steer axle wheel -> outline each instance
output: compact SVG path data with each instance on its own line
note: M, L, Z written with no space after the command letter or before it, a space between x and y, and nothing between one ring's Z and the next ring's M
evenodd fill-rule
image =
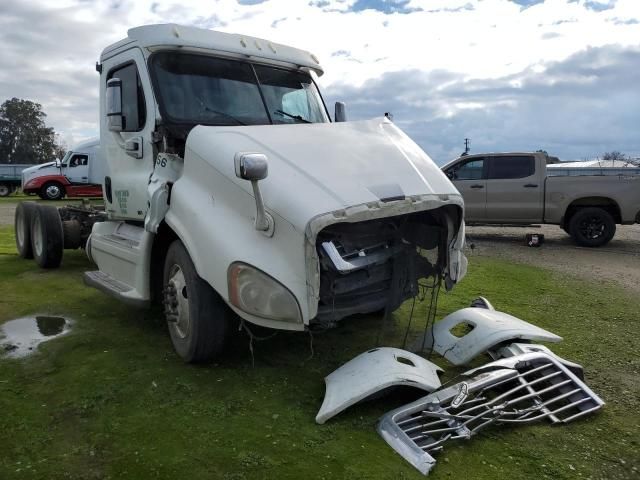
M33 256L37 264L43 268L57 268L61 264L63 253L63 231L62 222L56 207L47 205L37 205L32 213L30 233Z
M41 189L39 195L42 199L49 200L59 200L65 197L65 189L60 183L56 182L47 182Z
M199 277L186 249L180 241L176 240L169 248L166 256L163 275L163 302L170 335L176 352L187 362L200 362L208 360L221 353L229 336L233 313L218 294L212 288L209 284Z
M575 241L580 245L588 247L596 247L604 245L612 239L616 231L616 226L615 221L610 213L601 208L595 207L587 207L579 210L571 217L568 230Z

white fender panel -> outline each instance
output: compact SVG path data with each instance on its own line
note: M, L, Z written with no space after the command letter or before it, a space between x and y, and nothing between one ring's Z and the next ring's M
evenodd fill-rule
M438 389L441 385L437 372L442 371L438 366L410 352L395 348L382 347L373 349L359 355L343 365L325 378L326 390L324 401L316 417L316 423L321 424L352 405L374 394L393 386L412 386L428 392Z
M440 354L455 365L465 365L474 358L501 343L520 339L533 341L560 342L563 338L550 332L503 312L481 308L470 308L462 309L452 313L433 325L425 334L425 345L430 347L433 339L433 350ZM461 324L467 324L474 327L470 332L460 338L451 333L451 329Z

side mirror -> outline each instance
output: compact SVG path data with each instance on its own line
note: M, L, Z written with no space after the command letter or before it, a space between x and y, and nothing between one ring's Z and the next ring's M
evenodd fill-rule
M266 178L268 174L268 164L266 155L259 153L239 153L234 156L235 168L235 172L237 177L245 180L254 181L262 180Z
M347 121L346 112L346 107L344 102L336 102L335 104L334 117L335 122L343 122Z
M106 90L106 113L108 130L116 132L122 132L124 125L122 110L122 81L118 78L112 78L107 81Z
M274 219L266 212L258 182L266 178L268 174L268 164L266 155L259 153L249 153L237 152L234 157L235 172L237 177L251 182L256 204L256 216L254 225L256 229L271 237L274 231Z

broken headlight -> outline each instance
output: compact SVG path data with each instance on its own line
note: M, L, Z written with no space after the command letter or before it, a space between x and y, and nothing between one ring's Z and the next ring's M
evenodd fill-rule
M231 265L228 271L228 277L229 295L231 304L244 312L261 317L274 320L298 323L302 322L301 312L294 295L283 285L263 272L247 264L236 262Z

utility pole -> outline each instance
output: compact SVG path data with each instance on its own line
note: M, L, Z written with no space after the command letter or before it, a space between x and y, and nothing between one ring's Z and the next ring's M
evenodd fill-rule
M466 156L468 154L470 150L469 143L469 138L465 138L465 150L464 152Z

